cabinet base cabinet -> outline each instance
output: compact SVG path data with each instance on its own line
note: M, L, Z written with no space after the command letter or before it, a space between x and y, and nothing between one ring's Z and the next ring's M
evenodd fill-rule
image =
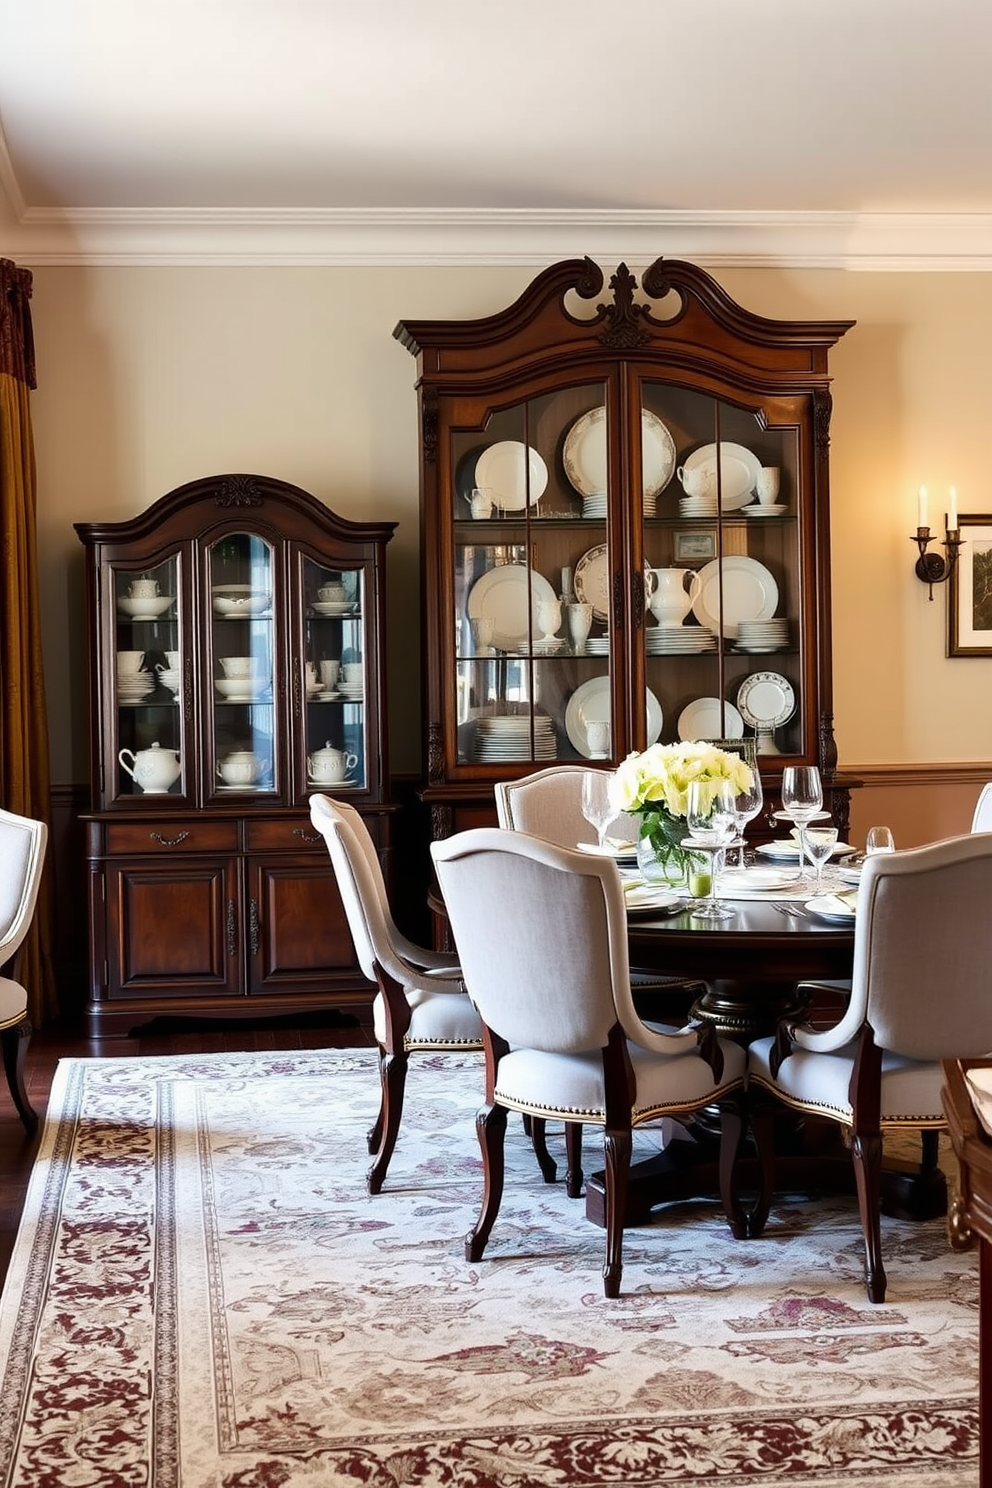
M91 1037L120 1036L160 1016L246 1018L305 1014L341 1008L366 1017L375 991L358 966L344 910L322 839L315 841L308 819L287 814L279 819L210 821L204 818L132 821L87 818L92 982L87 1012ZM371 814L367 824L382 856L388 860L390 816ZM219 839L229 842L230 853L218 855ZM251 851L252 835L265 851Z

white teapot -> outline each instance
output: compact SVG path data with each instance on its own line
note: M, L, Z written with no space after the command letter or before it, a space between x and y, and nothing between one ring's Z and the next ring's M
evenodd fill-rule
M311 783L334 783L343 781L350 772L357 766L358 759L357 755L332 747L328 741L324 748L315 751L306 758Z
M156 742L146 749L135 752L125 748L118 751L120 764L145 793L166 793L181 774L181 766L177 752L171 749L163 748ZM133 762L129 765L125 756Z
M651 578L648 604L659 625L666 628L680 627L698 595L701 585L698 572L692 569L670 568L650 569ZM685 582L687 577L691 580L687 591Z
M252 750L236 750L229 753L217 766L217 775L228 785L252 786L257 782L265 771L265 761Z

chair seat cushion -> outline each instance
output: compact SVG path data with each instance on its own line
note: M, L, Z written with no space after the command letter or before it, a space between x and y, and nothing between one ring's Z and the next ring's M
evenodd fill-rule
M18 982L0 976L0 1029L19 1022L27 1015L27 992Z
M602 1057L598 1050L577 1054L562 1054L531 1049L510 1051L499 1062L495 1092L498 1103L533 1114L605 1122L605 1097ZM717 1086L707 1063L695 1051L661 1056L628 1043L636 1084L631 1120L636 1124L663 1113L697 1109L743 1081L745 1054L739 1046L720 1040L724 1055L723 1077Z
M412 1012L410 1027L404 1039L405 1049L459 1045L481 1046L482 1034L481 1019L465 993L419 991ZM376 1039L382 1045L386 1041L385 1003L380 993L373 1002L373 1022Z
M849 1089L856 1046L852 1043L833 1053L821 1053L796 1048L782 1064L775 1078L770 1074L769 1061L774 1041L770 1036L752 1043L747 1051L748 1081L763 1086L787 1102L807 1111L822 1114L849 1125L852 1117ZM885 1052L882 1063L881 1116L883 1124L900 1122L943 1125L943 1111L941 1099L942 1071L939 1063L920 1062Z

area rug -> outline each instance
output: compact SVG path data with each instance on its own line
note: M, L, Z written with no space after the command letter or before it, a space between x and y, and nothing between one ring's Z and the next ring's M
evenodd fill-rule
M363 1484L379 1488L603 1488L753 1488L923 1488L977 1485L977 1262L948 1250L942 1223L883 1225L890 1294L882 1307L867 1303L861 1276L862 1247L853 1201L789 1202L776 1208L762 1240L735 1243L711 1201L676 1204L626 1236L622 1297L602 1297L603 1234L559 1185L544 1185L518 1122L510 1121L505 1201L484 1261L468 1265L462 1245L480 1202L480 1162L473 1121L483 1082L479 1055L441 1055L412 1062L402 1133L382 1195L367 1197L365 1133L375 1107L377 1074L372 1050L63 1061L0 1310L0 1483L51 1488L269 1488Z

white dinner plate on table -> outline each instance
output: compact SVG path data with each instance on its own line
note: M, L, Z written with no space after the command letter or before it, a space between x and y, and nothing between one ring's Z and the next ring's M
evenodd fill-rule
M827 894L815 897L805 902L804 906L807 912L817 918L828 922L842 924L853 924L855 917L855 910L847 906L843 900L832 894Z
M792 839L777 839L771 842L758 845L755 850L758 854L775 859L798 862L799 848L798 843ZM831 857L852 851L850 844L838 842L831 851Z
M608 837L602 846L596 843L582 842L576 844L577 849L594 856L602 856L612 858L615 862L628 864L636 862L637 852L637 844L632 842Z
M843 882L848 885L855 886L859 885L861 879L862 869L860 865L851 867L842 863L835 867L836 876Z
M681 912L684 907L684 900L677 894L650 884L635 885L625 888L624 899L628 915L635 914L657 915Z
M722 592L723 635L735 640L741 621L768 620L774 618L779 600L779 590L773 575L764 565L745 555L730 554L704 565L699 571L699 589L691 608L700 624L719 634Z
M503 440L489 446L478 455L475 467L474 486L490 491L495 505L504 511L522 510L538 501L548 485L548 470L545 462L538 452L519 441Z
M485 619L492 622L493 634L491 644L501 650L516 651L527 642L529 633L538 637L542 632L537 620L537 607L540 601L556 599L555 592L547 579L535 570L516 564L501 564L483 573L470 590L467 601L467 612L471 620Z
M742 870L729 866L720 879L720 891L731 896L735 888L748 892L780 892L795 885L796 875L792 872L785 872L779 869L756 867L747 867Z
M591 410L576 420L567 433L563 448L563 462L566 474L573 487L585 497L594 497L608 489L606 408L601 406ZM666 425L650 411L642 409L642 471L644 496L654 497L669 484L677 461L675 442Z
M565 726L567 737L580 754L587 758L593 757L588 741L587 728L590 722L611 722L610 682L608 677L594 677L581 684L570 696L566 705ZM663 712L655 695L647 688L646 693L646 714L647 744L653 744L659 739L663 725Z
M738 710L731 704L716 697L704 697L696 699L682 710L677 723L678 736L681 741L730 739L743 738L744 722Z

